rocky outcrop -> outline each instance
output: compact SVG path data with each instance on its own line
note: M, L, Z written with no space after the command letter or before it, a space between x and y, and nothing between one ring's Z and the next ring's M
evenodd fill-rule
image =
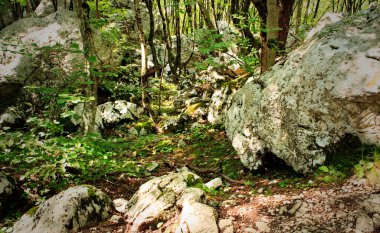
M371 196L362 203L362 208L364 211L357 216L356 221L356 232L369 233L373 232L377 232L377 230L380 230L380 194L372 194Z
M57 233L76 232L80 229L91 224L102 220L108 217L112 208L112 201L107 195L94 187L82 185L70 188L52 197L37 207L30 209L27 213L22 216L20 220L16 222L13 228L13 233L46 233L53 232Z
M78 60L77 64L81 64L83 56L77 53L63 53L59 55L51 48L45 47L46 51L41 47L46 46L54 46L61 43L63 50L69 51L72 43L77 43L81 48L81 36L79 28L79 21L75 16L74 12L62 9L47 16L42 18L27 18L21 19L5 28L0 33L0 107L0 111L15 103L15 101L20 94L23 87L27 85L35 85L42 86L41 84L48 86L57 85L64 82L64 76L72 72L72 63Z
M188 187L194 184L201 182L199 177L195 174L186 169L182 169L177 172L155 178L142 185L127 204L125 214L128 223L127 232L143 232L149 229L153 230L159 228L162 232L166 229L171 229L176 232L207 233L218 232L217 219L218 219L216 211L211 207L205 204L205 194L200 188ZM181 214L176 217L177 212Z
M281 61L261 77L249 79L245 85L233 95L226 117L225 124L228 135L239 154L243 163L250 169L254 169L261 165L263 156L269 151L293 167L295 171L306 173L316 166L324 163L327 153L347 134L355 135L364 143L380 144L380 101L380 51L379 47L380 29L380 7L367 10L326 26L313 36L302 46L290 54L285 61Z
M123 100L118 100L114 102L109 102L99 105L98 108L104 124L114 124L124 120L134 120L140 117L138 112L137 105Z
M16 188L15 187L4 173L0 172L0 218L5 213L5 209L9 203L13 196L14 199L14 192Z

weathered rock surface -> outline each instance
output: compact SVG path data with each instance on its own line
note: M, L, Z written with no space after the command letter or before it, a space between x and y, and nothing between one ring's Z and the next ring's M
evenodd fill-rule
M52 13L54 13L55 9L54 8L53 2L49 0L42 0L39 4L35 10L35 16L42 17L43 17ZM64 9L65 3L65 1L61 1L57 1L57 8L60 9ZM69 7L69 1L66 1L67 3L67 10Z
M124 100L118 100L114 102L109 102L99 105L98 108L104 124L114 124L119 122L123 120L134 120L140 117L139 116L137 109L137 105L133 103L128 102Z
M65 80L62 77L63 71L70 74L72 62L79 59L83 60L83 56L78 54L68 54L58 59L55 54L54 58L42 54L41 46L55 46L57 43L62 45L64 49L70 49L70 44L75 43L81 45L80 24L74 12L66 10L59 10L43 18L27 18L21 19L5 28L0 33L0 98L0 111L13 104L21 92L23 86L36 84L37 85L45 84L50 86L53 84L57 85Z
M188 201L184 206L181 213L181 219L178 227L175 233L218 233L218 227L216 223L218 217L216 211L211 207L205 204L200 203L192 201Z
M12 196L14 197L15 186L12 184L4 173L0 172L0 217L4 214L5 210L5 208L9 203L10 199L11 201Z
M107 195L94 187L90 186L77 186L68 189L52 197L37 207L33 208L23 215L20 220L15 223L13 231L15 233L48 233L53 232L57 233L76 232L81 228L102 220L108 217L112 208L112 201Z
M362 204L362 208L365 212L358 214L358 215L356 219L356 231L365 233L366 232L373 232L376 230L380 230L380 194L372 194L368 199L364 200Z
M177 172L152 179L141 186L128 203L126 207L126 216L128 224L127 232L142 232L148 229L156 229L157 226L174 227L173 223L177 222L178 226L176 232L202 232L206 233L218 232L217 221L217 215L214 209L204 203L204 192L198 188L187 187L189 183L199 182L199 177L186 169L182 169ZM171 219L176 219L175 215L181 211L179 219L175 220L170 224L158 224L160 223L167 222Z
M380 6L346 18L323 28L301 47L290 54L285 62L281 62L274 66L272 70L257 78L252 78L238 91L234 95L228 109L225 124L228 135L239 154L243 163L251 169L255 169L262 164L262 157L268 150L291 166L297 171L305 173L324 162L328 151L348 134L357 136L363 143L380 144L380 101L380 51L379 47L380 29Z
M13 125L14 124L21 120L24 114L23 113L23 112L14 107L9 107L1 114L0 115L0 125L5 126Z

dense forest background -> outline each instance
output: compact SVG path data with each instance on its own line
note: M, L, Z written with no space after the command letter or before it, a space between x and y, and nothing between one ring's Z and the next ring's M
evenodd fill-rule
M362 144L358 138L349 135L339 142L339 147L327 148L330 154L324 163L317 163L309 172L277 157L273 151L263 150L267 158L253 172L241 163L236 147L225 133L226 112L233 101L230 97L249 80L254 80L261 89L267 86L259 77L271 71L275 64L283 65L293 50L306 44L314 34L309 33L318 23L345 17L364 15L363 11L376 7L377 0L135 0L0 0L0 50L3 56L0 60L0 172L6 174L17 187L17 203L11 204L12 213L1 214L6 217L0 223L0 232L5 231L25 210L74 185L91 184L100 188L113 197L130 197L144 181L185 166L208 180L218 175L230 188L212 190L198 184L191 184L204 189L214 206L225 201L227 194L240 188L251 195L262 194L269 197L274 194L340 185L353 175L357 178L367 178L373 183L379 182L380 153L377 146ZM323 38L338 30L332 29L317 36ZM19 57L20 64L14 67L10 61ZM43 26L47 27L46 31L37 31ZM128 183L126 188L119 183Z

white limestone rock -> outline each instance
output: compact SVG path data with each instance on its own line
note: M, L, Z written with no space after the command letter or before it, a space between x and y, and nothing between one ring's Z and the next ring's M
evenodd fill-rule
M104 124L115 124L123 120L134 120L140 117L137 111L137 105L133 103L128 102L124 100L118 100L114 102L109 102L102 104L98 106L99 111Z
M126 205L128 204L128 201L122 198L118 198L118 199L113 200L113 203L116 210L117 211L120 213L125 213L126 209Z
M362 213L357 217L356 222L356 229L355 227L356 232L365 233L372 233L374 230L374 225L372 219L366 214Z
M74 42L82 49L82 41L80 31L80 23L74 12L61 9L43 18L23 18L3 29L0 34L0 111L13 104L20 94L23 87L27 85L37 85L41 86L45 85L52 86L62 85L65 81L62 77L64 72L69 75L73 72L73 63L80 64L84 60L83 54L75 53L64 54L60 60L42 59L42 55L40 48L44 46L54 46L59 43L64 49L69 50ZM45 62L54 64L54 69Z
M217 233L219 232L217 224L217 214L215 210L211 207L205 204L200 203L196 202L187 202L182 209L180 222L178 228L176 229L176 233Z
M200 188L189 187L189 184L200 182L200 177L184 168L177 172L155 178L142 185L127 204L125 215L128 223L126 231L131 232L140 232L147 229L155 229L159 227L161 231L166 231L162 227L169 229L177 229L176 232L202 232L207 233L218 232L217 219L216 211L211 207L205 204L205 194ZM178 212L180 216L179 222L176 222L175 217Z
M380 214L380 194L372 194L371 196L362 203L362 207L366 212L367 213L371 215L376 214Z
M298 172L307 173L325 161L327 152L348 134L357 136L363 143L380 145L380 102L380 62L377 58L380 53L379 49L380 25L380 6L371 11L367 10L324 27L320 32L311 37L309 41L288 55L287 61L276 64L271 70L260 77L249 79L245 85L233 95L225 119L225 125L227 133L244 164L251 169L255 169L260 166L262 157L268 150L284 161Z
M223 184L222 179L218 177L218 178L213 179L206 183L205 186L210 189L216 189L222 186Z
M34 207L21 217L13 226L13 233L51 233L49 232L60 233L76 232L80 229L89 225L105 219L109 216L112 208L112 201L108 196L99 190L91 186L83 185L70 188L52 197L37 207Z

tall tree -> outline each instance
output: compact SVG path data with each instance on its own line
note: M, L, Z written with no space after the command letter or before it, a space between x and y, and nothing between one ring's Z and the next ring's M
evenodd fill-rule
M296 19L294 20L296 20L295 27L295 32L296 36L298 34L301 23L302 8L303 4L303 0L298 0L297 3Z
M272 61L271 53L269 53L269 61L268 58L267 49L272 50L277 48L277 53L281 52L285 49L286 43L287 38L289 30L290 20L294 3L295 0L252 0L256 8L261 19L261 27L267 30L263 30L260 34L262 42L261 63L261 71L263 72L269 68ZM268 33L272 33L269 36L274 36L278 35L276 39L272 38L268 38ZM273 27L276 22L273 21L277 18L277 26ZM271 9L267 8L271 5ZM268 16L270 18L268 21ZM268 27L268 22L270 24Z
M75 8L77 12L81 24L80 28L82 39L83 45L84 55L86 59L85 70L85 79L86 83L85 94L88 100L84 102L82 121L82 132L85 134L97 134L98 130L96 124L97 98L98 94L99 78L94 73L95 68L94 67L95 61L96 63L95 48L93 38L92 29L90 25L90 16L89 7L86 0L75 0Z
M279 17L279 5L277 0L267 0L267 37L265 43L264 43L262 59L263 59L261 68L263 72L270 68L270 67L274 65L276 56L278 35Z
M150 99L147 90L149 87L149 81L147 73L147 47L142 23L140 5L140 0L134 0L135 19L140 43L141 51L141 63L140 80L142 91L142 99L141 99L144 110L148 113L153 120L155 119L154 113L150 105Z

